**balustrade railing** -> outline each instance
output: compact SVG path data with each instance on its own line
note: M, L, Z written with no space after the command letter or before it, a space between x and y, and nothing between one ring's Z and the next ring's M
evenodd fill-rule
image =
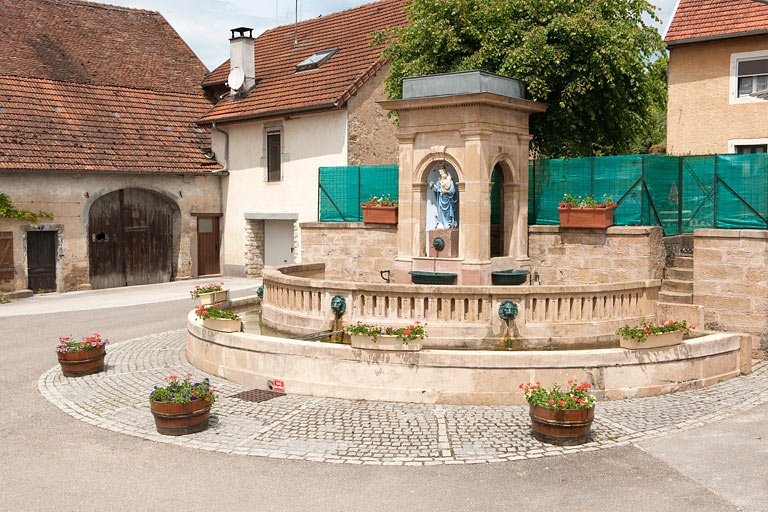
M306 334L330 328L335 318L330 302L337 294L345 299L347 307L342 322L347 325L360 321L380 326L396 326L415 322L428 323L429 340L425 340L425 347L491 347L508 334L506 323L498 317L497 309L503 301L512 301L518 304L518 317L514 321L519 335L527 339L556 345L581 344L615 338L616 326L653 319L660 280L573 286L456 286L449 287L342 282L292 275L294 269L302 269L302 265L265 270L262 320L266 325L296 334Z

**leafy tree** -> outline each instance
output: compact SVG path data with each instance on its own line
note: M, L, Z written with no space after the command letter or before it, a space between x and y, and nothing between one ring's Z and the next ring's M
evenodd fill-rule
M667 69L662 37L645 19L658 21L651 4L644 0L411 0L407 5L409 25L376 34L377 41L389 43L382 56L391 63L391 71L386 83L389 98L402 98L402 78L410 76L480 69L519 79L526 85L529 99L549 104L548 111L531 117L533 148L550 157L572 157L596 154L625 154L647 134L653 110L666 107L666 84L654 69Z
M53 214L46 212L40 211L36 213L29 211L21 210L17 210L9 197L0 191L0 218L12 218L28 220L37 225L40 217L53 219Z

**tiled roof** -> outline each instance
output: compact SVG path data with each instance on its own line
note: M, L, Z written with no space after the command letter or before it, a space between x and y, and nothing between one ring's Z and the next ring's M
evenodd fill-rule
M224 99L201 119L201 123L224 120L244 119L312 109L341 107L360 86L381 67L380 55L383 45L372 46L372 33L385 28L404 25L407 21L404 11L405 0L383 0L330 15L301 22L297 31L294 25L282 26L265 32L255 39L255 70L257 85L244 99ZM296 73L296 65L317 52L339 47L338 52L317 69ZM203 82L204 86L226 83L230 67L228 60L211 73Z
M76 0L0 0L0 73L4 74L63 81L148 89L159 91L192 91L198 88L208 69L159 13Z
M680 0L665 37L668 46L702 40L736 37L761 33L768 33L768 3L756 0Z
M194 124L195 120L211 106L201 95L151 91L110 86L87 85L41 79L0 76L0 170L33 170L37 172L58 171L155 172L201 172L219 168L216 162L205 158L204 154L210 147L209 133Z

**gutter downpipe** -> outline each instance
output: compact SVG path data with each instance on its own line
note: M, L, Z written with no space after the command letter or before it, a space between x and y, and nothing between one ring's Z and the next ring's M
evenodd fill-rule
M229 145L229 133L217 127L215 120L212 124L212 129L217 132L223 134L225 139L224 146L224 160L222 164L222 168L217 170L212 171L212 174L221 175L229 175L228 165Z

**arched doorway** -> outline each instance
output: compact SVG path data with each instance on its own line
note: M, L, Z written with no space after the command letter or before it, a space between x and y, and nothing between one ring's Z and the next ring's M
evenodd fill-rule
M501 166L497 163L494 167L491 176L490 211L490 257L498 257L505 256L504 231L504 212L503 195L504 175Z
M173 214L176 207L163 197L153 192L136 189L125 189L112 192L94 201L89 212L88 232L89 250L89 274L91 287L95 289L166 282L171 281L173 265Z

